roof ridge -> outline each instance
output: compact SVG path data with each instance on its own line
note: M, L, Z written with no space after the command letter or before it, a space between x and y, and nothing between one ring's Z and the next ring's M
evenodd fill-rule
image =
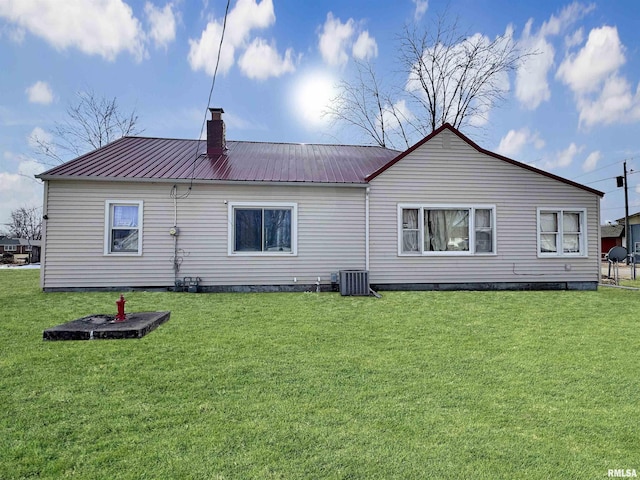
M242 140L227 140L227 142L238 143L261 144L277 145L324 146L349 147L383 149L383 150L400 152L402 151L393 148L385 147L378 145L364 145L349 143L327 143L305 142L270 141ZM120 138L131 139L143 139L156 140L179 141L184 141L203 142L207 140L203 139L192 139L186 138L166 137L137 135L127 135Z

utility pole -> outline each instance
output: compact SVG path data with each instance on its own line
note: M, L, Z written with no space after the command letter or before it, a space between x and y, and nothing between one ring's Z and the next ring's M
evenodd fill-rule
M625 203L625 233L627 253L627 264L629 264L629 255L632 252L631 247L631 233L629 227L629 215L628 192L627 169L626 164L627 166L626 160L623 164L624 174Z
M631 233L629 229L629 216L628 193L627 168L626 167L627 163L628 162L624 161L623 166L623 176L617 176L617 187L624 187L625 195L625 234L627 254L627 259L626 263L629 264L629 255L632 253L631 248Z

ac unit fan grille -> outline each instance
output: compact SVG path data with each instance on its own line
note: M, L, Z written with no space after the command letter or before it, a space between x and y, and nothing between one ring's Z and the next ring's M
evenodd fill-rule
M369 284L369 272L365 270L340 270L340 293L344 296L368 296L370 287Z

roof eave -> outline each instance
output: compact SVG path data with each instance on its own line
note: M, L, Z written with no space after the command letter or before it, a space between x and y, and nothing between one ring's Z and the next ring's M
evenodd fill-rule
M47 175L42 174L37 177L44 181L58 180L59 181L77 181L104 182L149 183L184 184L207 184L230 185L242 185L291 186L311 186L334 187L350 187L365 188L370 184L364 182L327 182L305 181L272 181L250 180L230 180L208 179L188 179L182 178L178 179L164 178L117 177L76 176L69 176Z

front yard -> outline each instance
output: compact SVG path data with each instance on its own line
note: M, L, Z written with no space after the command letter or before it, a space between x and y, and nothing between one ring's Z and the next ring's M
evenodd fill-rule
M602 288L597 292L385 292L382 299L341 297L337 294L247 294L125 293L128 311L171 310L171 320L140 340L42 342L43 329L89 314L115 312L116 293L40 293L37 271L0 271L0 478L83 478L99 479L182 478L207 479L268 478L402 479L413 478L606 478L609 469L640 469L640 402L639 292Z

